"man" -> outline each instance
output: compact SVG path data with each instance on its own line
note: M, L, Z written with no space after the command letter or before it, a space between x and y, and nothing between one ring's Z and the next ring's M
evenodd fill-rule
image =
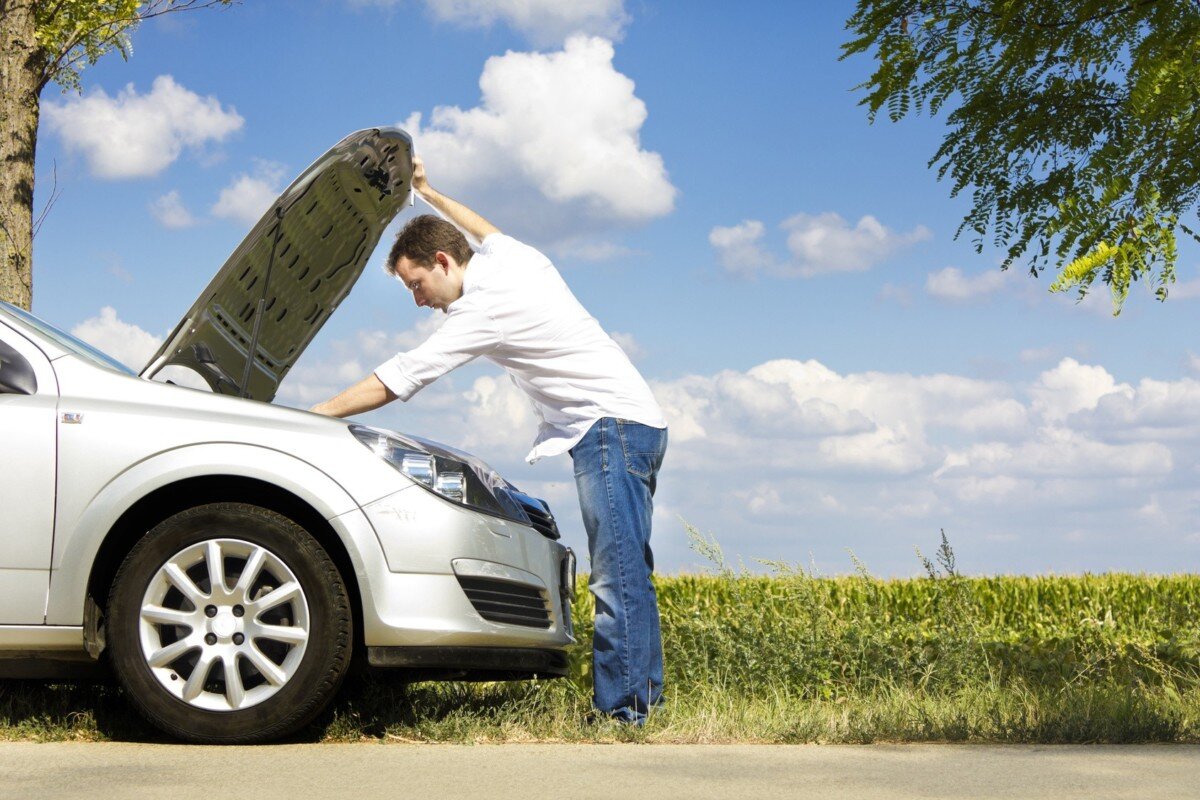
M665 419L648 386L620 348L578 302L549 260L538 251L507 236L477 214L429 186L421 160L414 158L413 189L447 219L426 215L413 218L397 236L385 268L407 286L418 306L436 308L449 315L441 328L416 349L395 356L357 384L311 410L340 418L374 409L398 398L405 401L436 378L481 355L500 365L531 399L541 422L528 462L567 452L572 458L591 561L590 585L596 609L593 656L594 706L598 713L641 725L652 706L661 702L663 668L657 599L650 577L653 567L650 539L653 495L667 440ZM464 233L481 243L473 252Z

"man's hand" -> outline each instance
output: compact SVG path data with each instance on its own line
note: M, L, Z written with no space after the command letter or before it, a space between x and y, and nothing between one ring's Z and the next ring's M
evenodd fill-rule
M423 197L426 197L428 192L432 191L431 187L429 186L423 161L420 157L414 154L412 157L413 169L411 184L413 190Z
M454 225L467 236L474 239L477 244L482 242L488 235L500 232L497 228L475 212L458 202L442 194L429 185L423 161L420 157L414 154L412 158L413 170L411 181L412 189L444 218Z
M327 401L315 405L309 409L311 412L333 417L346 417L372 410L395 400L397 396L373 374Z

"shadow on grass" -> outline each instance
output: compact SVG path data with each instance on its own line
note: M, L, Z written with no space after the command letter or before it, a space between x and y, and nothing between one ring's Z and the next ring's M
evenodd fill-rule
M347 680L331 704L314 721L279 743L305 743L394 738L421 741L466 741L506 726L532 724L547 703L545 682L479 683L408 683L393 673L374 673ZM143 719L116 681L74 682L0 679L0 740L49 741L111 741L145 743L171 743L176 742Z
M50 683L33 680L0 680L0 738L42 741L95 740L159 743L172 741L142 718L128 702L122 689L113 682Z
M538 731L562 727L565 712L573 717L572 722L581 723L585 707L571 701L567 681L520 681L495 683L435 682L407 683L398 673L378 672L347 682L329 710L309 728L310 734L324 740L392 739L422 741L471 741L481 739L509 738L505 732L525 731L523 738L536 737Z
M328 709L311 724L280 743L379 741L464 743L552 741L660 742L747 741L783 743L964 742L1027 744L1198 742L1197 697L1130 687L1080 687L1064 691L982 688L949 695L930 695L905 687L832 701L779 695L758 697L713 693L681 697L659 721L643 730L597 728L582 723L586 706L566 681L495 683L405 683L395 674L379 673L347 683ZM111 741L149 743L173 743L140 717L117 685L0 680L0 739L31 741Z

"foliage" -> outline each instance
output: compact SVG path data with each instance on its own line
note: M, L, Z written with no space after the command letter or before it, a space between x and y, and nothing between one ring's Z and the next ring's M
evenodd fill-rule
M844 45L842 58L871 52L878 63L871 77L860 86L872 122L882 110L894 122L912 113L946 114L948 132L929 163L941 178L950 177L952 197L969 188L973 203L955 235L969 230L978 252L991 232L993 245L1007 249L1003 269L1023 259L1034 276L1049 265L1062 268L1051 290L1077 288L1081 297L1097 277L1108 285L1118 314L1132 282L1143 277L1157 283L1156 296L1164 301L1175 275L1177 230L1197 237L1181 220L1196 207L1200 186L1200 4L1193 1L1138 0L1116 3L1093 0L861 0L846 25L854 37Z
M964 741L1061 742L1200 741L1200 575L962 576L945 534L932 560L921 557L924 577L886 580L872 577L858 561L856 576L821 577L811 568L767 561L773 574L759 575L728 565L717 541L689 528L695 549L713 561L711 574L656 577L664 643L667 701L641 730L585 723L591 695L590 656L593 604L582 574L572 612L578 642L571 650L571 673L565 680L487 684L451 683L403 684L401 675L352 681L331 714L308 734L326 740L476 741ZM160 736L130 708L118 688L0 682L0 739L137 739Z
M1018 685L1055 690L1074 684L1165 685L1200 690L1200 576L1101 575L964 577L957 571L954 553L944 533L933 562L918 554L927 575L921 579L874 579L861 566L856 576L821 578L810 571L768 561L775 574L764 576L732 571L720 560L715 576L678 576L658 582L666 653L674 682L705 680L754 692L768 688L826 699L897 686L921 692L949 694L973 688ZM692 531L693 543L703 538Z
M101 0L52 0L35 5L36 43L42 54L43 71L39 90L49 82L56 82L66 90L80 90L80 70L95 63L103 56L116 49L126 60L131 53L130 33L142 20L172 12L230 4L232 0Z

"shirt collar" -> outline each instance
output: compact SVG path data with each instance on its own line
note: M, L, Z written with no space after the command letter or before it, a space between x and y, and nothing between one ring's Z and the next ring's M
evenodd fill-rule
M454 308L475 286L475 276L477 272L470 269L471 260L469 261L464 269L463 283L462 288L462 295L447 306L446 313L450 313Z
M477 271L470 268L472 263L479 254L474 254L464 268L463 286L462 286L464 296L475 287L475 278Z

